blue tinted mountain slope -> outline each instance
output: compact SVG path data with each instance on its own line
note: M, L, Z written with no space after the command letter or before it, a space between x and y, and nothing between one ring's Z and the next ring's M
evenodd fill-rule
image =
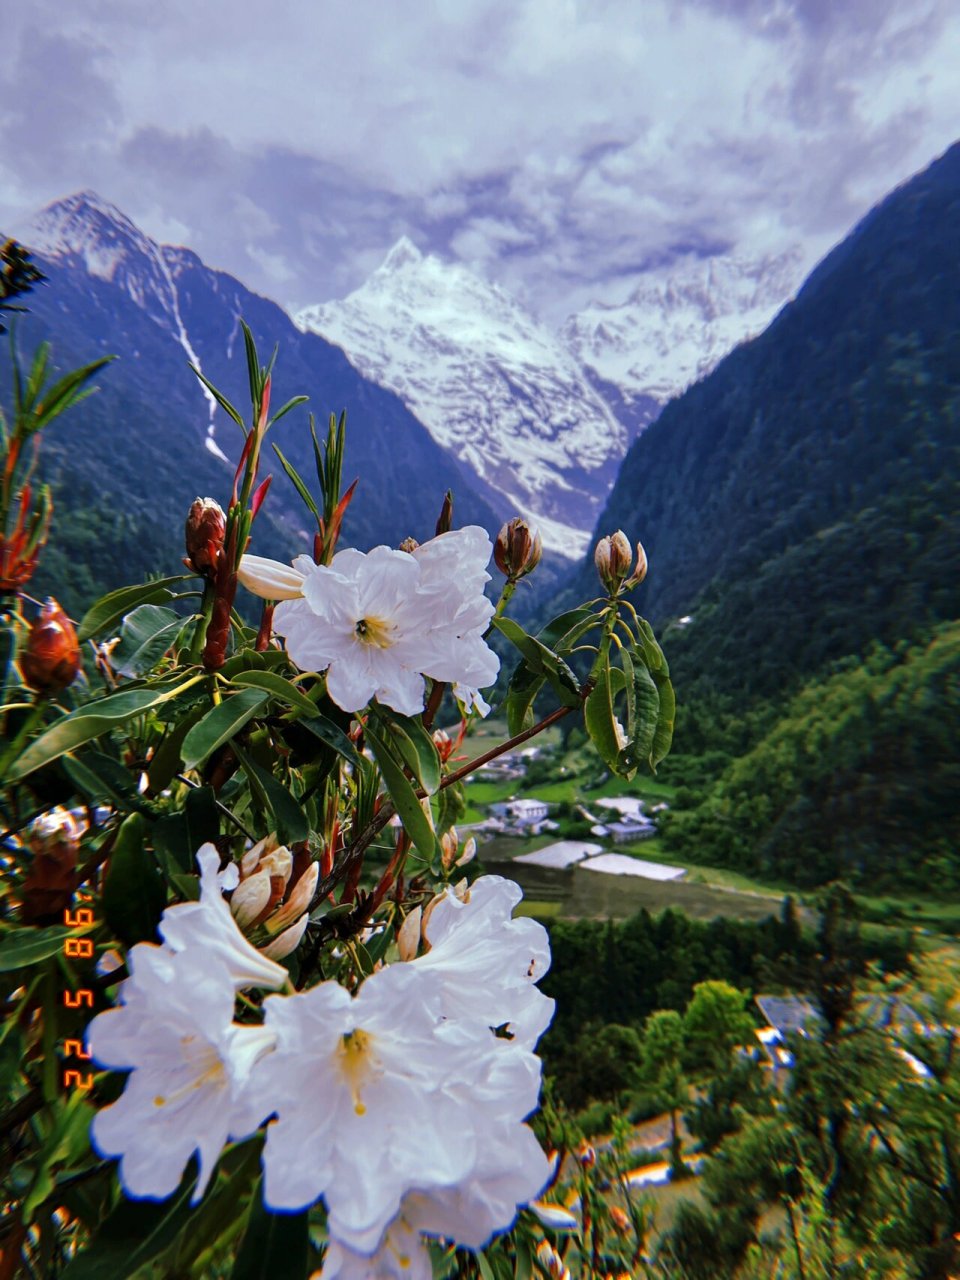
M629 451L598 527L603 532L619 527L645 542L652 566L638 603L661 623L693 615L670 639L682 677L755 694L774 693L831 660L863 651L875 638L892 644L960 614L960 576L955 573L960 542L960 258L955 254L960 220L960 144L923 173L891 193L812 274L796 298L761 336L734 351L706 378L670 404Z
M156 245L114 208L86 192L47 208L22 236L49 280L31 296L17 336L24 352L46 337L53 343L55 363L63 369L109 352L120 357L98 378L102 389L48 434L43 464L56 488L60 559L52 548L46 563L56 579L65 573L64 556L77 566L77 578L98 591L148 570L176 571L184 514L198 492L227 500L241 433L205 394L186 364L193 361L242 409L247 392L240 317L250 324L264 358L279 344L274 390L276 406L294 394L306 394L323 427L328 411L347 408L349 429L345 481L361 473L365 479L346 522L345 539L362 547L412 534L422 539L431 535L445 488L456 491L458 522L477 522L494 531L500 522L489 506L471 491L460 469L395 396L360 377L340 351L315 335L300 333L281 309L226 274L208 269L192 252ZM257 529L258 549L283 555L300 546L307 516L272 455L266 465L277 474L266 510L286 519L286 530L266 519ZM273 437L299 468L313 474L305 408L279 422ZM9 401L9 372L0 372L0 394Z

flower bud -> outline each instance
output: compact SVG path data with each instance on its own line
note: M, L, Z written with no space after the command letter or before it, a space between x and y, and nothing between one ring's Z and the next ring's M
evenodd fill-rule
M624 1210L613 1204L609 1209L610 1217L616 1231L621 1234L626 1234L630 1228L630 1219Z
M452 753L454 746L454 741L446 731L442 729L436 729L432 735L433 741L438 753L441 763L446 763Z
M237 579L247 590L261 598L275 601L301 598L304 575L291 566L266 558L253 555L242 555L238 569Z
M436 537L450 531L452 526L453 510L453 492L447 489L436 525Z
M191 506L185 525L186 564L202 577L211 577L223 548L226 526L225 514L217 502L211 498L197 498Z
M26 924L62 923L62 912L71 906L76 885L76 870L83 826L69 810L58 807L37 819L31 828L27 840L27 847L32 857L28 871L20 890L22 922Z
M624 584L627 590L632 589L641 583L644 579L647 573L648 563L646 554L642 545L639 541L637 544L637 558L636 565L633 572Z
M630 572L633 557L628 539L622 531L618 531L601 539L596 546L594 559L596 568L602 584L609 592L614 593L619 591L624 580Z
M410 535L399 544L399 550L406 553L411 554L420 546L419 542Z
M580 1145L576 1153L576 1158L583 1168L588 1169L594 1167L597 1161L597 1156L595 1148L584 1140Z
M49 597L31 626L25 649L20 658L20 667L25 682L34 690L43 693L53 693L68 687L75 679L80 669L81 659L79 642L73 625L55 600Z
M494 558L498 568L509 580L518 580L533 571L539 563L542 555L542 540L539 532L532 529L522 517L517 516L502 526L494 545Z

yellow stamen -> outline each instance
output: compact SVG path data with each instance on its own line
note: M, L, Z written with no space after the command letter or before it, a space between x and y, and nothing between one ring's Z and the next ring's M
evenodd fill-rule
M371 1038L368 1033L359 1028L343 1035L337 1051L339 1056L341 1069L347 1080L354 1103L355 1114L363 1116L367 1109L360 1099L360 1087L371 1066L369 1046Z
M393 633L394 625L389 621L376 617L367 617L359 620L355 626L355 634L360 642L367 645L383 649L391 647L394 643Z

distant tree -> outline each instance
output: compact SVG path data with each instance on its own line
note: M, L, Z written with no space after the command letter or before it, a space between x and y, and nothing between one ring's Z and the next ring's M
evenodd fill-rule
M682 1020L684 1066L694 1073L702 1072L713 1075L727 1065L737 1045L754 1045L754 1022L747 1010L749 994L722 980L709 980L697 984Z

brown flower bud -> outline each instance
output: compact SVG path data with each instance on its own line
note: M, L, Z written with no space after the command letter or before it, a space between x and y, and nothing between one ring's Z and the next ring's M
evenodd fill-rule
M20 667L25 682L34 690L43 693L57 692L69 686L77 676L81 663L80 645L74 627L55 599L49 597L31 626L25 649L20 658Z
M213 498L197 498L191 506L185 526L186 565L203 577L211 577L223 546L226 526L226 517L220 506Z
M494 560L500 570L509 580L517 580L532 572L539 564L542 554L542 541L539 532L532 529L522 517L517 516L502 526L494 545Z
M83 826L69 810L58 807L37 819L32 825L27 840L27 847L32 856L29 869L21 887L21 921L26 924L62 923L63 911L71 905L76 885L76 869Z
M439 536L449 531L452 527L453 509L453 496L452 491L448 490L445 495L439 516L436 525L436 536Z
M636 564L632 573L625 583L625 588L629 590L634 588L642 582L646 576L648 565L647 556L642 545L639 541L637 544L637 559Z
M618 592L624 580L630 572L633 558L629 542L625 534L620 530L599 540L595 550L595 565L602 584L611 593Z

